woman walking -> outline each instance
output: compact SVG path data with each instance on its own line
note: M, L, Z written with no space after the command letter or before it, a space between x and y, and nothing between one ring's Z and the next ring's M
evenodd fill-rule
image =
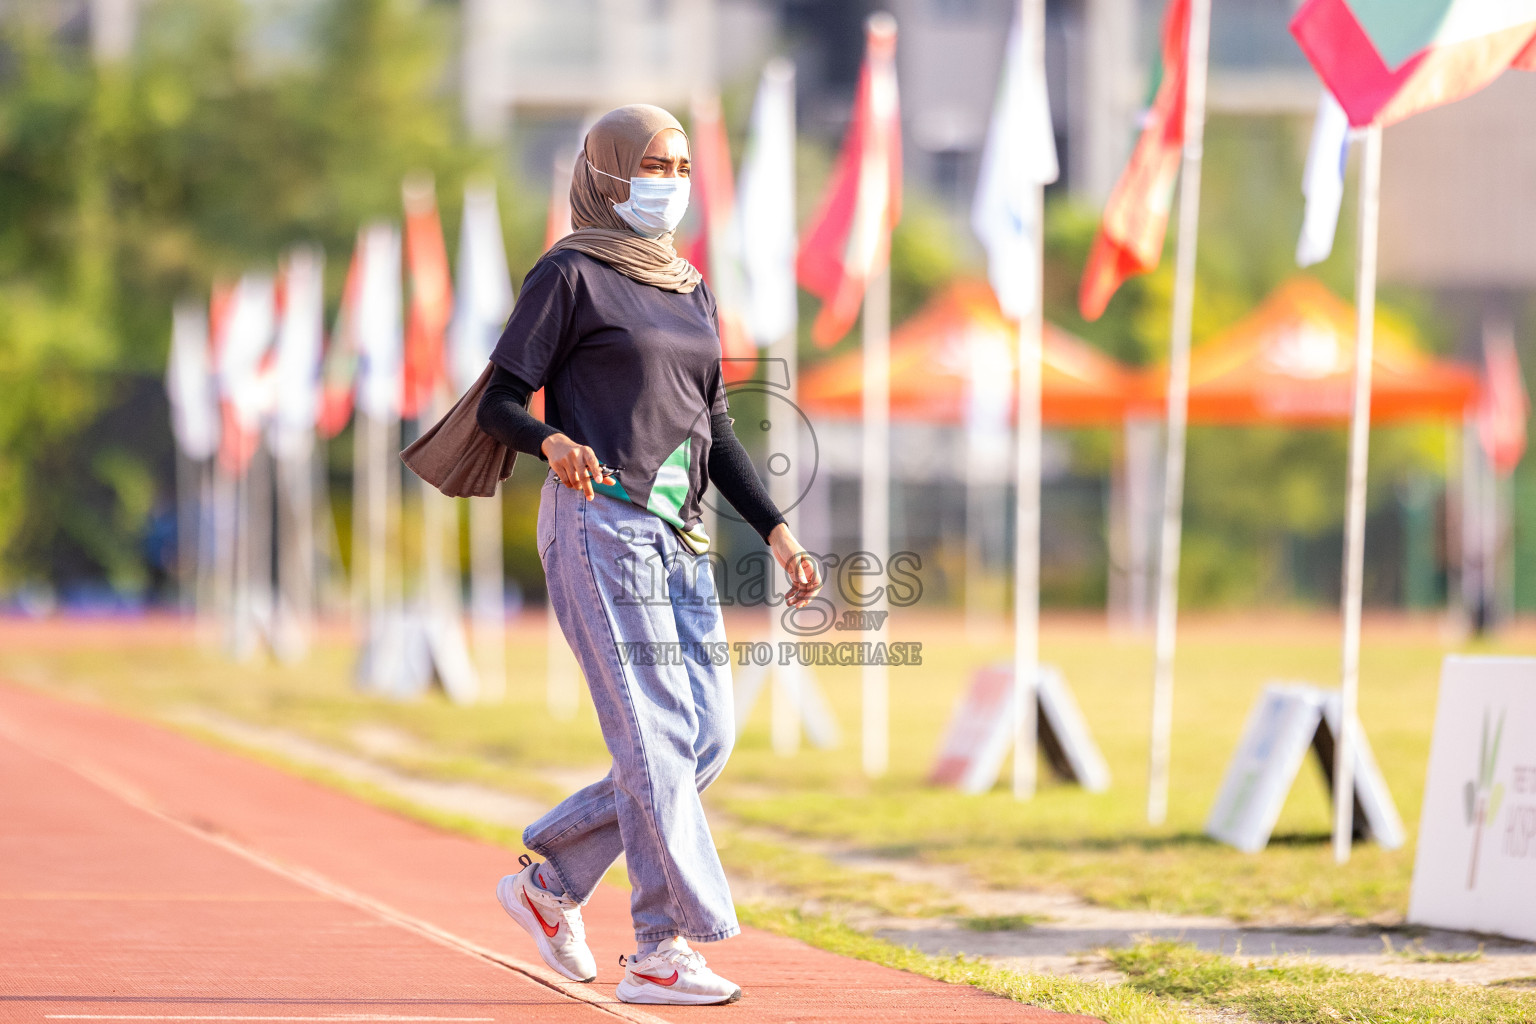
M673 250L672 235L688 204L688 138L674 117L657 107L636 104L611 111L589 131L570 186L573 230L534 265L497 347L476 418L481 430L509 448L548 460L535 535L553 609L586 677L613 766L606 777L571 796L523 832L524 845L543 858L502 879L496 893L504 909L532 935L546 964L570 980L592 981L597 969L584 937L580 910L621 852L626 856L636 948L616 992L627 1003L708 1004L735 1001L741 988L711 971L690 943L723 940L739 932L731 897L698 794L719 775L733 745L735 726L724 630L701 521L701 496L712 484L761 535L789 576L788 603L803 607L821 586L814 559L802 552L753 470L727 416L715 302L696 269ZM528 395L544 388L546 422L526 413Z

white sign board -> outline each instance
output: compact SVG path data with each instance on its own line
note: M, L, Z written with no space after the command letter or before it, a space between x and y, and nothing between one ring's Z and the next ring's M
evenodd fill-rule
M1257 852L1265 847L1307 752L1315 751L1326 780L1332 777L1334 742L1340 718L1338 694L1304 685L1267 685L1250 715L1238 747L1230 763L1206 825L1206 833L1245 852ZM1372 837L1386 849L1396 848L1404 842L1404 830L1371 751L1363 729L1356 730L1354 834Z
M434 615L417 611L408 612L397 609L378 616L372 621L356 670L356 677L362 688L380 695L400 699L409 699L423 695L435 679L454 703L471 704L479 697L479 680L468 650L464 629L458 616L450 613Z
M1408 920L1416 924L1501 934L1536 941L1536 659L1451 656L1444 662L1421 817Z
M994 786L1013 741L1013 675L1011 663L983 668L976 673L971 686L955 709L937 761L929 777L930 784L956 787L966 793L983 793ZM1060 672L1042 665L1037 682L1039 743L1052 772L1095 793L1109 788L1110 773Z

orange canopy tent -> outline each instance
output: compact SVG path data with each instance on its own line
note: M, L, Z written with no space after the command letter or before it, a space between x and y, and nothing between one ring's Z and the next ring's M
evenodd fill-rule
M1006 378L1011 395L1016 368L1018 327L1003 316L990 288L984 283L964 281L952 285L892 334L890 353L890 398L892 419L954 424L964 422L970 383L978 365ZM1136 378L1115 360L1048 323L1044 329L1042 383L1042 417L1046 424L1065 426L1117 424L1122 421L1136 393ZM862 364L856 351L817 364L800 375L799 402L809 414L852 419L860 414L862 398ZM1015 415L1015 399L1008 398L1009 416Z
M1310 277L1296 277L1277 289L1251 314L1192 352L1188 413L1190 421L1236 425L1264 423L1311 425L1347 423L1353 386L1355 309ZM1400 333L1378 323L1375 334L1371 403L1373 424L1419 418L1461 418L1477 392L1476 376L1466 368L1424 356ZM1149 413L1158 411L1165 401L1167 371L1166 366L1151 369L1142 379Z

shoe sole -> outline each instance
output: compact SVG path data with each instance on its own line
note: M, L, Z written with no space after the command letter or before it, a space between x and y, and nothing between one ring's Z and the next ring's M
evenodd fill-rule
M616 987L615 995L622 1002L632 1004L661 1005L724 1005L740 1000L743 991L738 986L729 996L721 997L679 992L653 985L642 985L630 986L627 977Z
M546 965L563 977L575 982L586 983L595 980L596 974L586 977L579 976L560 963L540 925L516 897L513 888L517 875L504 876L498 884L496 892L498 901L506 913L534 939L541 958Z

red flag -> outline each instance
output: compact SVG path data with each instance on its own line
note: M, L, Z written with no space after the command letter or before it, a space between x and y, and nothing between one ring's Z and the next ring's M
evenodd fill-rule
M1484 339L1484 374L1477 412L1479 438L1493 468L1499 475L1507 475L1514 470L1522 458L1526 445L1529 402L1510 327L1506 324L1503 328L1486 333Z
M1118 287L1131 276L1155 270L1161 255L1183 143L1189 0L1169 0L1162 31L1162 78L1131 159L1110 196L1081 281L1078 306L1084 319L1095 320L1100 316Z
M220 467L229 475L239 475L254 452L255 432L242 429L221 372L219 382L220 443L217 454ZM220 369L227 336L227 330L236 292L236 285L227 281L215 281L212 286L209 308L209 348L214 365Z
M812 338L821 346L831 345L846 335L857 317L867 283L888 262L891 232L901 216L901 159L899 113L895 66L896 26L890 15L877 14L868 21L866 57L859 80L852 117L831 181L797 254L796 275L802 286L824 302L812 327Z
M743 322L741 310L744 289L739 259L734 244L735 191L729 146L717 96L697 99L693 105L691 131L691 189L699 215L699 229L683 253L703 274L716 300L725 380L730 381L751 377L757 353Z
M218 457L221 467L231 475L243 474L259 446L263 422L270 413L275 394L271 350L275 325L275 292L273 279L263 275L244 275L235 285L215 285L210 307L211 336L220 392L222 425Z
M404 345L401 416L412 420L428 413L438 392L446 386L445 334L452 315L453 296L445 245L431 177L408 178L403 188L405 212L405 255L410 294Z

